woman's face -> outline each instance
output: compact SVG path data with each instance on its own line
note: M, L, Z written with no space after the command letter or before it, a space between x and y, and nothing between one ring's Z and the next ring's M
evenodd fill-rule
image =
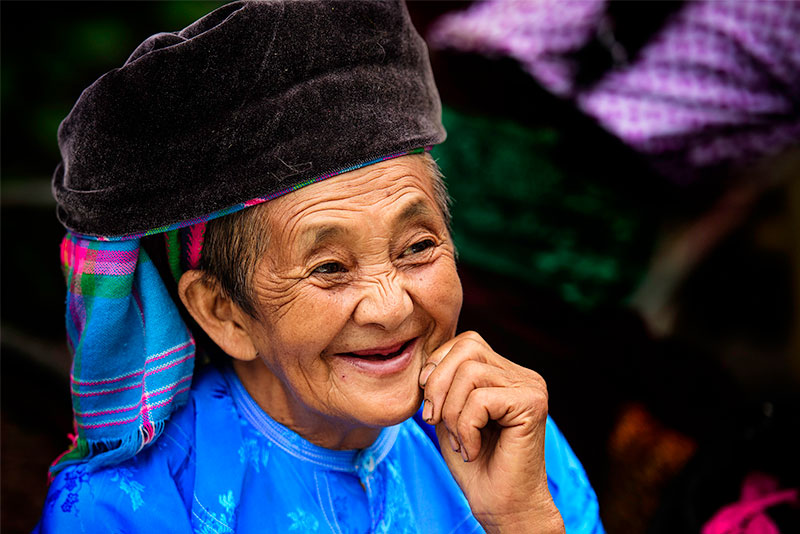
M381 427L397 424L414 414L422 399L417 377L429 354L454 334L463 296L454 261L454 248L443 216L436 203L432 178L422 156L406 156L382 162L317 183L270 202L265 209L268 250L256 269L254 280L258 316L246 319L246 329L260 357L251 364L237 363L237 371L250 394L270 415L313 442L330 448L357 448L369 445Z

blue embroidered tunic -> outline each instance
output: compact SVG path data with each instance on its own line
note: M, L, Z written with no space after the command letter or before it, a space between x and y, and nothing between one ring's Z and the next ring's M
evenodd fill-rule
M131 459L113 467L88 473L83 465L72 465L60 472L50 487L42 518L34 533L68 532L161 533L249 533L280 532L354 534L375 533L466 533L483 532L437 449L432 427L413 419L383 430L373 445L361 451L333 451L316 446L269 417L247 393L232 370L207 369L196 379L189 404L174 414L160 440ZM549 487L569 533L603 533L596 498L582 468L555 424L548 418L545 449Z

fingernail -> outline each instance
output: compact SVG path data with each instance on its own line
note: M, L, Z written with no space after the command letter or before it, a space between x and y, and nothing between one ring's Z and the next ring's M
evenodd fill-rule
M469 460L467 453L464 447L461 447L461 455L464 462L468 462Z
M459 452L460 450L460 446L458 442L452 433L448 433L448 435L451 447L454 452Z
M425 399L423 402L423 407L422 416L423 420L428 421L432 418L433 414L433 407L431 401Z
M436 367L436 364L432 362L428 362L422 369L420 374L419 381L420 387L424 388L430 375Z

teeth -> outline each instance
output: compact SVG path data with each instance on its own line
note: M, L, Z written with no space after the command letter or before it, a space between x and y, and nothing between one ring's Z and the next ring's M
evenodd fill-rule
M397 356L402 353L408 343L404 343L397 351L385 353L381 352L369 354L363 354L349 353L352 355L359 358L368 359L379 359L383 360L392 358Z
M350 353L351 354L358 357L386 357L395 356L401 353L403 349L407 346L408 342L402 344L394 350L381 350L370 353L363 351L358 351Z

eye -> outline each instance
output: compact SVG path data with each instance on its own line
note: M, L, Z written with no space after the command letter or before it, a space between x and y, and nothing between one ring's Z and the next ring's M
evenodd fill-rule
M401 257L406 257L414 254L418 254L436 245L432 239L425 239L408 247L401 255Z
M347 270L341 263L335 262L329 262L316 267L312 272L312 274L335 274L347 272Z

